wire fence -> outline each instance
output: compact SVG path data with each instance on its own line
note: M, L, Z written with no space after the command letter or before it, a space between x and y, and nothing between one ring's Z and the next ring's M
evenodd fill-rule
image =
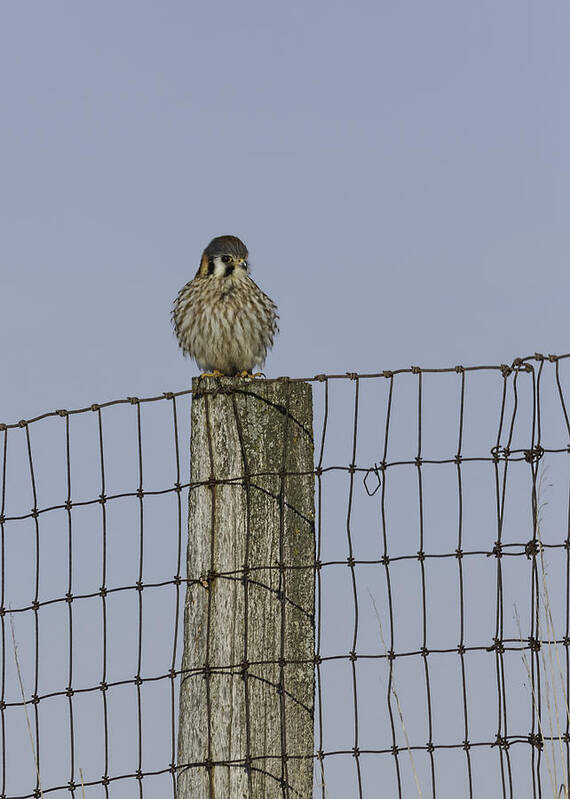
M316 511L315 796L333 798L383 795L396 797L567 796L570 767L570 496L568 476L570 429L567 398L569 355L534 355L511 364L433 369L415 367L371 374L318 375L306 380L314 386ZM130 397L75 410L60 410L0 427L1 632L0 701L1 746L0 799L28 799L46 794L97 797L176 797L176 775L186 764L176 762L185 565L189 446L190 390L146 398Z

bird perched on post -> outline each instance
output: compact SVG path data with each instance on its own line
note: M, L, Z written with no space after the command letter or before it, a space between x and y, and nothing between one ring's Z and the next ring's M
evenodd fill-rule
M277 307L249 276L248 249L238 237L225 235L213 239L204 250L197 273L180 291L173 305L172 321L180 346L184 353L194 358L200 368L209 373L229 375L250 373L255 366L262 366L277 330Z

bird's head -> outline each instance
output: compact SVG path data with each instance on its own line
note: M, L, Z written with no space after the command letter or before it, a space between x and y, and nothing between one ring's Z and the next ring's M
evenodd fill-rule
M206 276L226 277L239 270L245 274L248 270L248 250L240 239L231 235L225 235L214 238L204 250L197 275Z

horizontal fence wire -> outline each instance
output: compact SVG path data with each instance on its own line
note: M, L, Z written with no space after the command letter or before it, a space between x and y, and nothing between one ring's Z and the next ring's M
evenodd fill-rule
M504 365L396 369L369 374L351 373L276 380L314 383L316 514L316 647L313 659L316 679L315 797L370 797L381 782L388 796L567 796L570 761L570 521L568 473L570 426L566 393L570 355L536 354ZM176 796L176 773L205 763L177 763L178 694L181 669L188 491L207 482L189 482L189 408L191 389L144 398L130 397L72 410L59 410L0 426L0 524L1 542L0 799L27 799L48 794L99 797ZM284 471L233 476L218 483L240 483ZM243 579L243 569L216 573L216 578ZM239 671L244 663L224 664Z

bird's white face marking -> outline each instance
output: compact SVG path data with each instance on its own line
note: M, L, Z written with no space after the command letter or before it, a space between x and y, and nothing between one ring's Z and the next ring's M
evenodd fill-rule
M208 264L208 268L207 275L219 278L229 277L235 274L236 278L240 274L247 274L248 270L248 262L242 258L237 258L227 255L219 255L209 259Z

